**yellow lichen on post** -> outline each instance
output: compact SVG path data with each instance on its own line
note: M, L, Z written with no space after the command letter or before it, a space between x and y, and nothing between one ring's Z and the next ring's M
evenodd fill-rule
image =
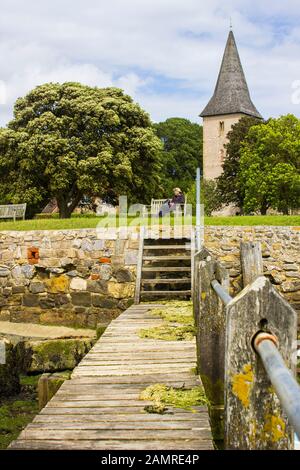
M266 414L265 419L265 421L263 429L263 436L265 440L270 440L275 443L286 437L286 425L282 418L278 416L270 414Z
M235 396L237 396L242 403L244 407L248 407L250 403L250 393L254 377L253 370L252 372L251 364L247 364L243 366L243 373L235 374L232 379L232 390Z

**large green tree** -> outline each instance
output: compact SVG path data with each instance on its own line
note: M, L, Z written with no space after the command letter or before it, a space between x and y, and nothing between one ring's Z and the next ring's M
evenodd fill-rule
M288 214L291 209L298 209L300 205L300 120L291 114L277 119L271 119L264 125L253 126L250 130L241 151L239 182L245 195L244 206L246 212L260 211L264 215L269 207Z
M196 175L196 168L200 166L202 169L202 150L203 134L201 126L186 119L177 117L175 118L170 118L165 121L154 125L158 135L163 143L162 164L162 175L163 193L165 197L170 196L174 187L180 187L185 193L191 187Z
M217 188L220 195L220 198L224 204L233 204L238 206L243 211L244 199L245 196L243 188L240 183L239 173L240 169L240 161L242 145L251 127L257 125L261 122L259 119L253 117L245 116L240 119L237 123L233 125L231 131L227 134L228 142L225 146L226 152L226 156L222 166L223 173L217 178Z
M14 110L14 119L9 123L7 128L0 129L0 197L7 202L25 202L38 207L47 197L56 197L61 218L69 217L83 195L104 195L110 192L117 194L128 194L130 202L148 202L159 186L161 143L155 134L149 116L121 90L116 88L93 88L76 83L50 83L37 87L26 96L17 100Z

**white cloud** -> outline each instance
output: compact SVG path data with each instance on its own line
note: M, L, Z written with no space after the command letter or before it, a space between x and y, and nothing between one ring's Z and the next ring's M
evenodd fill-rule
M0 124L5 124L12 114L13 103L17 97L23 95L38 84L51 81L79 81L89 85L108 86L115 85L123 88L144 106L155 120L164 119L172 115L182 115L197 121L199 113L213 91L224 48L231 15L238 45L253 99L259 110L266 116L291 112L300 115L300 107L291 103L292 83L300 78L300 13L298 1L260 0L211 0L205 3L198 0L143 0L62 0L26 0L1 0L0 33L1 80L5 82L7 91L6 104L0 104Z

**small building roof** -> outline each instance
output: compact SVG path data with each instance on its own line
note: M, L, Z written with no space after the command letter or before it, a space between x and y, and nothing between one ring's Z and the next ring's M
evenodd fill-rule
M200 115L201 117L222 115L242 113L246 115L257 117L262 119L262 117L252 102L236 44L233 32L230 30L218 78L214 93L211 99Z

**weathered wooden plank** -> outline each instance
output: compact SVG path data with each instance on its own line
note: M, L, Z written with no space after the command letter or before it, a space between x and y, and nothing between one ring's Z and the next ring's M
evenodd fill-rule
M243 282L244 287L253 282L256 278L258 276L263 274L263 261L261 247L261 242L241 242L240 247L240 252Z
M120 411L119 414L105 413L98 411L93 414L86 414L86 410L81 410L75 409L73 414L69 409L68 414L64 414L63 410L57 409L47 411L47 413L40 414L35 417L33 422L45 422L49 421L62 422L68 422L74 420L78 420L86 422L100 422L98 421L105 422L153 422L158 423L169 422L171 421L180 423L181 421L188 422L196 421L206 419L208 419L207 411L206 407L197 407L197 413L193 413L177 409L173 412L168 412L160 415L149 413L140 413Z
M165 278L145 279L142 280L142 284L180 284L191 283L191 278L186 278L184 277L179 279Z
M92 408L84 407L80 408L72 407L74 408L64 407L66 408L61 407L57 408L53 407L46 407L39 413L42 415L87 415L91 416L94 415L103 416L106 414L110 414L114 416L126 415L130 415L135 414L144 417L149 415L140 408L142 407L130 407L116 408L110 407L96 408L90 407ZM184 411L181 409L174 409L170 407L166 415L174 416L178 413L180 414ZM160 420L162 415L159 415ZM196 407L194 409L198 411ZM157 420L157 415L155 415L155 416Z
M122 430L81 430L65 429L49 430L31 428L27 428L20 433L20 439L30 439L41 440L45 439L58 440L85 440L85 439L101 441L102 440L126 440L130 439L136 441L148 439L151 440L155 439L159 440L186 439L191 439L195 438L195 430L178 430L174 429L170 430L139 430L135 431L127 430L125 434ZM207 440L210 436L210 429L207 427L197 429Z
M91 430L103 430L107 431L118 430L118 431L125 430L135 431L140 430L147 430L151 431L156 430L173 430L177 431L186 430L192 431L202 429L209 429L209 424L207 420L197 420L196 422L183 420L179 423L175 421L170 421L162 423L157 422L140 422L138 423L134 421L130 423L124 421L122 422L111 421L107 422L90 422L86 420L65 422L62 423L52 419L52 421L40 422L36 422L32 423L27 426L27 431L35 430L36 431L41 430L45 431L46 430L82 430L86 431ZM126 435L123 432L123 437Z
M171 271L178 272L189 272L191 271L191 267L190 266L182 267L148 267L146 266L142 268L143 273L144 272L173 272Z
M66 415L62 414L40 414L36 416L31 424L55 423L65 423L76 422L85 424L94 423L114 424L119 425L136 423L138 426L146 424L157 426L164 425L164 423L171 423L179 426L186 425L194 428L194 423L203 422L208 424L208 420L206 410L204 410L197 413L190 413L184 412L173 414L161 414L158 419L157 415L149 413L142 413L138 414L132 413L127 413L116 415L99 413L94 415L70 414Z
M147 440L135 441L130 440L114 441L101 441L81 440L76 441L72 440L56 441L46 439L44 440L22 440L14 441L10 446L11 449L18 449L47 450L53 449L54 450L76 450L146 450L144 449L151 450L207 450L214 448L210 439L186 440L185 439L165 441L152 440L152 441Z

